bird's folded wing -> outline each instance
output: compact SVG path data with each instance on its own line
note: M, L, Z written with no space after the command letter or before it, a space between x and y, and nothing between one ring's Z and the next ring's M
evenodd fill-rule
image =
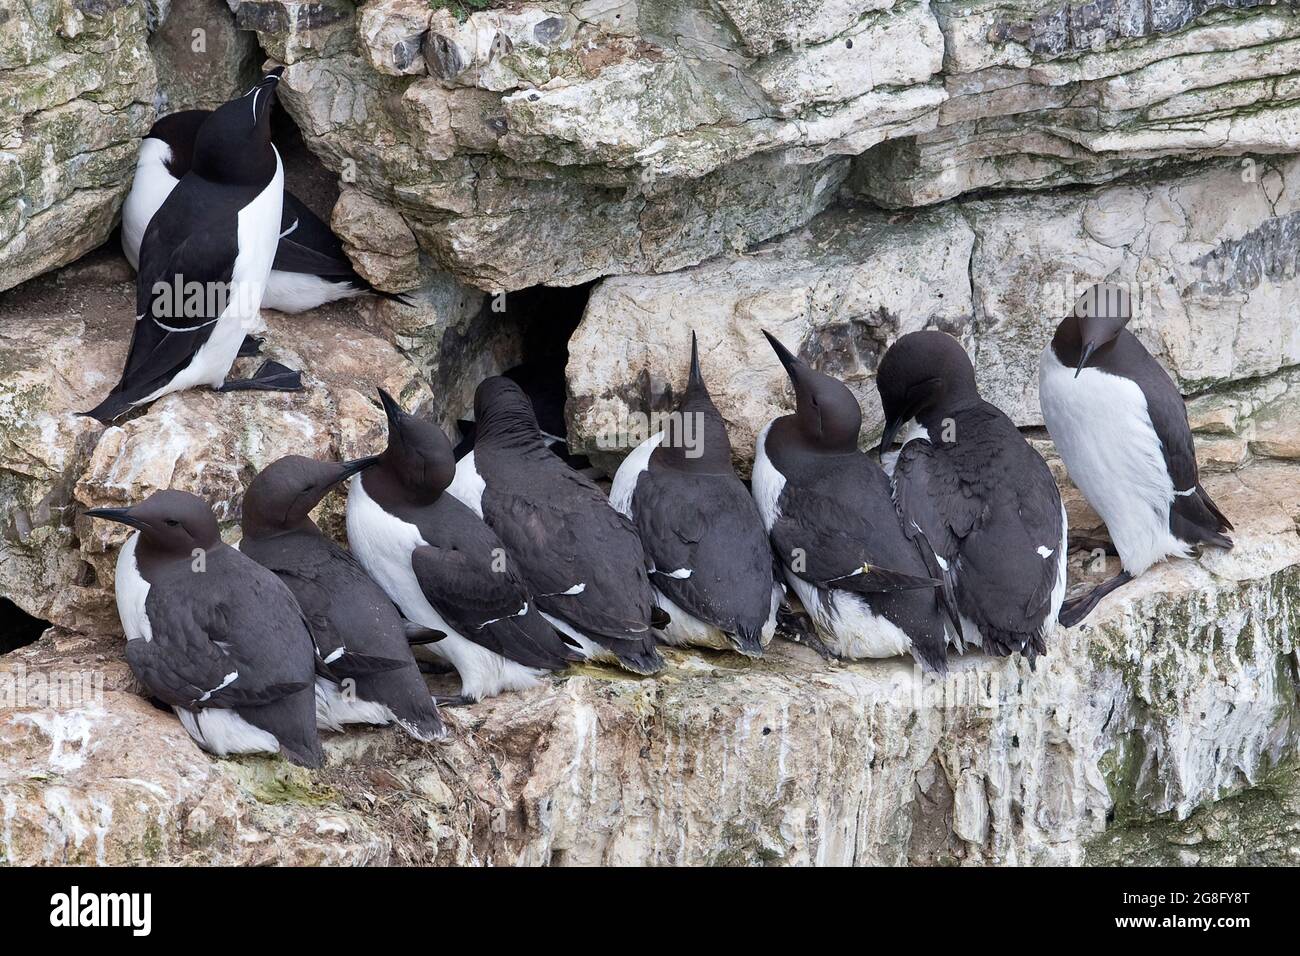
M972 532L979 519L979 506L975 497L965 493L959 477L928 441L914 440L904 445L896 462L892 480L895 503L905 535L914 542L929 572L943 581L941 596L945 611L953 623L956 633L961 633L956 592L956 576L961 540Z
M974 496L966 494L958 475L927 441L913 440L904 446L896 463L893 478L894 496L905 534L918 541L923 536L935 554L951 566L958 554L961 540L971 533L979 519L980 504Z
M136 308L137 322L119 390L130 390L178 372L210 336L218 318L239 293L231 284L238 249L235 231L217 228L194 230L173 244L166 228L155 229L156 216L143 240L137 283Z
M363 653L348 646L347 635L366 625L366 609L348 600L349 589L346 580L331 580L306 573L300 568L293 571L276 570L298 597L314 643L319 670L335 680L350 677L357 678L384 671L399 669L409 664L410 660ZM372 621L370 626L379 626L379 622Z
M277 681L245 662L230 641L231 616L227 602L195 602L181 589L154 589L147 598L151 621L155 621L152 640L135 639L127 643L127 659L134 673L153 695L168 704L188 709L265 705L303 689L308 684L298 681ZM265 640L272 640L280 635L266 634Z
M302 244L290 237L280 239L273 265L274 269L283 272L297 273L334 278L350 278L353 274L352 266L346 258L333 256Z
M603 502L577 513L550 507L547 502L489 491L483 504L494 513L493 525L509 552L523 568L527 583L541 609L569 621L578 630L615 639L629 638L649 630L651 596L642 547L632 522ZM629 558L635 552L635 565Z
M773 546L779 559L788 570L818 587L863 592L876 592L933 587L939 582L929 577L879 563L873 541L876 532L871 518L862 512L860 503L839 501L808 489L782 503L782 513L770 531ZM893 521L895 516L887 513L883 518Z

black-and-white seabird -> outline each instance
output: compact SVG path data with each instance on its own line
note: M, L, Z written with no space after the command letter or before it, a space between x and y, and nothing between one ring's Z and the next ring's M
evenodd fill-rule
M302 312L324 304L369 293L405 303L404 297L376 289L356 272L329 226L291 192L284 190L279 242L262 301L262 307L288 313ZM194 145L200 125L211 113L206 110L185 110L160 118L142 140L133 183L122 209L122 250L133 268L138 268L139 252L148 223L192 165Z
M218 108L200 127L195 140L192 166L152 217L143 237L136 286L136 323L121 379L103 402L86 414L105 422L171 392L203 385L227 391L247 389L290 390L301 388L298 373L270 361L251 379L226 382L226 377L248 334L259 326L259 309L279 238L283 190L283 168L270 138L270 119L280 68L264 77L249 93Z
M1102 283L1085 291L1041 355L1039 373L1040 403L1047 427L1070 476L1105 522L1121 561L1121 571L1088 594L1066 604L1059 618L1066 627L1080 623L1104 596L1166 557L1188 557L1199 544L1231 549L1231 525L1201 485L1192 436L1183 399L1175 383L1126 326L1132 315L1130 295L1123 287Z
M458 462L452 492L480 515L504 542L510 559L518 565L540 610L559 630L578 643L587 657L611 662L639 674L653 673L663 666L652 627L667 625L668 615L655 605L644 551L633 523L613 508L598 486L553 455L543 440L530 400L516 383L498 375L480 382L473 401L478 434L474 450Z
M734 650L749 657L759 657L776 630L776 613L783 593L774 583L772 555L765 526L751 495L734 471L731 448L724 421L712 401L700 369L697 343L693 333L688 383L668 427L640 443L622 463L614 476L610 497L614 508L633 520L651 565L650 578L658 603L672 619L661 632L668 643Z
M816 625L818 636L831 652L846 658L882 658L910 653L929 670L946 670L946 615L940 579L929 569L919 545L904 534L890 493L889 481L877 463L857 448L862 414L853 393L841 381L817 371L764 332L793 383L797 412L770 420L758 437L750 488L787 581Z
M550 363L526 361L503 371L502 375L518 384L531 401L544 441L553 453L567 464L593 480L604 476L584 455L572 454L569 449L564 418L566 387L562 367L555 367ZM461 438L455 447L455 457L459 461L473 450L477 432L476 422L462 419L456 423Z
M92 508L85 513L137 528L120 550L116 568L115 597L127 639L126 658L134 674L151 695L173 708L187 732L202 748L217 755L279 752L292 762L309 767L321 766L323 756L317 730L314 680L316 657L308 626L293 595L275 574L221 541L215 517L205 500L181 491L164 490L129 508Z
M397 724L418 740L431 741L445 737L446 729L411 652L402 619L389 597L369 576L354 556L321 533L309 513L335 485L379 461L375 456L338 464L292 455L278 459L260 472L248 486L242 503L240 551L277 574L295 595L310 627L318 659L316 687L318 725L337 731L347 724Z
M461 695L438 703L464 703L535 685L546 672L560 669L583 656L566 642L541 614L502 540L468 507L446 491L456 473L451 444L437 425L406 413L390 395L380 389L389 427L388 444L378 463L353 477L347 501L348 542L355 557L410 621L445 634L427 649L453 666L461 676Z
M992 655L1022 653L1031 658L1046 651L1046 639L1055 626L1066 585L1066 519L1058 489L1046 464L1002 411L979 396L970 358L955 337L930 329L902 335L885 353L876 376L886 420L881 446L882 456L902 430L903 442L891 480L905 532L925 540L942 570L948 593L961 615L963 643L981 646Z

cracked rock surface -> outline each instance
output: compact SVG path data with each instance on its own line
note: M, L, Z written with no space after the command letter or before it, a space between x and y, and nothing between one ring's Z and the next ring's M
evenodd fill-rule
M788 378L760 335L765 327L816 367L846 380L863 405L865 439L877 437L883 420L874 386L875 367L884 351L901 334L927 326L958 336L974 359L982 394L1024 426L1041 425L1036 386L1039 355L1077 295L1094 281L1123 282L1133 289L1136 314L1131 328L1188 394L1212 391L1249 379L1268 377L1300 363L1300 331L1288 306L1300 293L1297 277L1300 165L1292 157L1262 160L1249 178L1229 162L1127 183L1061 193L1029 194L948 203L932 209L892 213L863 206L831 209L788 236L672 274L612 277L597 284L570 347L570 438L575 448L617 459L637 443L635 413L670 410L685 378L690 331L699 334L703 370L729 427L738 462L748 465L756 436L777 406L789 404Z

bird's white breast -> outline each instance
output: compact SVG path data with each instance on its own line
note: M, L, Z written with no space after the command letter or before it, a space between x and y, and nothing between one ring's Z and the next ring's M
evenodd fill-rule
M424 596L412 566L411 557L415 549L427 544L417 527L387 512L366 493L360 474L352 478L347 499L346 520L349 547L365 569L408 619L422 625L446 630L445 622Z
M128 640L142 639L147 642L152 640L152 630L146 608L146 600L151 587L139 571L136 553L140 532L136 530L127 540L120 551L115 571L115 595L121 622Z
M1141 388L1132 380L1087 367L1075 377L1075 371L1061 364L1049 344L1040 358L1040 403L1047 427L1071 478L1105 522L1125 570L1136 575L1166 556L1187 554L1187 547L1169 532L1169 517L1175 490Z
M772 463L766 452L766 439L773 423L769 421L757 438L754 463L751 476L751 492L757 506L766 530L770 532L780 515L778 501L786 483L785 478Z
M139 253L145 231L154 215L178 183L166 166L172 155L171 149L163 140L145 137L141 144L132 186L123 206L122 229L121 237L123 252L133 268L138 269Z
M486 483L476 469L474 452L470 451L457 464L453 481L446 491L470 509L481 519L483 515L481 502Z
M542 672L519 664L476 643L460 634L427 600L415 574L411 559L414 550L427 544L416 527L387 512L365 492L361 474L352 478L347 501L346 520L349 546L365 569L409 620L444 632L448 636L426 647L428 651L452 664L462 679L462 694L475 700L492 696L504 690L522 689L533 685Z
M283 205L284 179L283 166L278 152L272 147L275 152L276 170L270 182L237 216L237 231L238 251L232 275L232 282L240 318L251 326L256 320L271 270L278 244Z
M615 473L610 492L610 502L614 509L627 517L632 518L632 501L640 475L649 469L651 455L664 439L664 432L659 432L639 444L623 461Z

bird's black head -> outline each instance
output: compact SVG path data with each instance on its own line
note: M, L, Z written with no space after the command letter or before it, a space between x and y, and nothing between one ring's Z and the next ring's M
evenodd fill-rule
M886 420L880 448L882 454L891 446L899 429L911 419L924 423L979 398L973 367L965 350L955 338L946 333L933 330L922 330L903 335L887 350L878 367L876 382Z
M687 384L674 416L670 420L664 440L656 451L659 462L699 474L735 474L731 459L732 452L725 423L713 402L702 374L696 334L692 331L690 363Z
M84 514L118 522L138 529L144 542L154 551L168 556L189 557L195 549L209 549L221 543L217 521L206 501L195 495L175 490L162 490L154 493L142 502L127 508L102 508L88 509Z
M159 140L169 148L170 156L165 163L168 171L175 179L180 179L192 168L194 148L199 128L212 115L210 110L186 110L170 114L157 120L145 138Z
M266 185L274 174L276 160L271 141L270 119L279 80L284 68L278 67L267 74L244 95L219 107L199 126L194 145L193 172L212 182L233 185Z
M523 448L545 447L532 402L520 386L508 378L501 376L492 376L483 380L476 389L474 401L475 419L477 427L476 446L503 446Z
M310 522L310 513L329 491L342 481L379 461L378 455L344 462L320 461L296 455L289 455L276 460L261 471L250 484L243 497L241 524L245 535L253 538L270 536L302 527Z
M1128 290L1117 284L1102 283L1093 285L1078 298L1071 313L1060 323L1053 341L1053 348L1059 358L1073 365L1076 377L1094 356L1103 357L1132 317L1131 299Z
M405 412L393 397L380 388L379 394L388 422L388 445L378 459L378 465L362 479L368 490L372 477L389 488L394 495L413 505L429 504L436 500L455 478L455 460L451 443L438 425Z
M828 451L856 451L861 424L861 409L851 391L839 380L817 371L792 353L769 332L763 332L784 367L793 385L796 398L796 420L799 432L814 447Z

